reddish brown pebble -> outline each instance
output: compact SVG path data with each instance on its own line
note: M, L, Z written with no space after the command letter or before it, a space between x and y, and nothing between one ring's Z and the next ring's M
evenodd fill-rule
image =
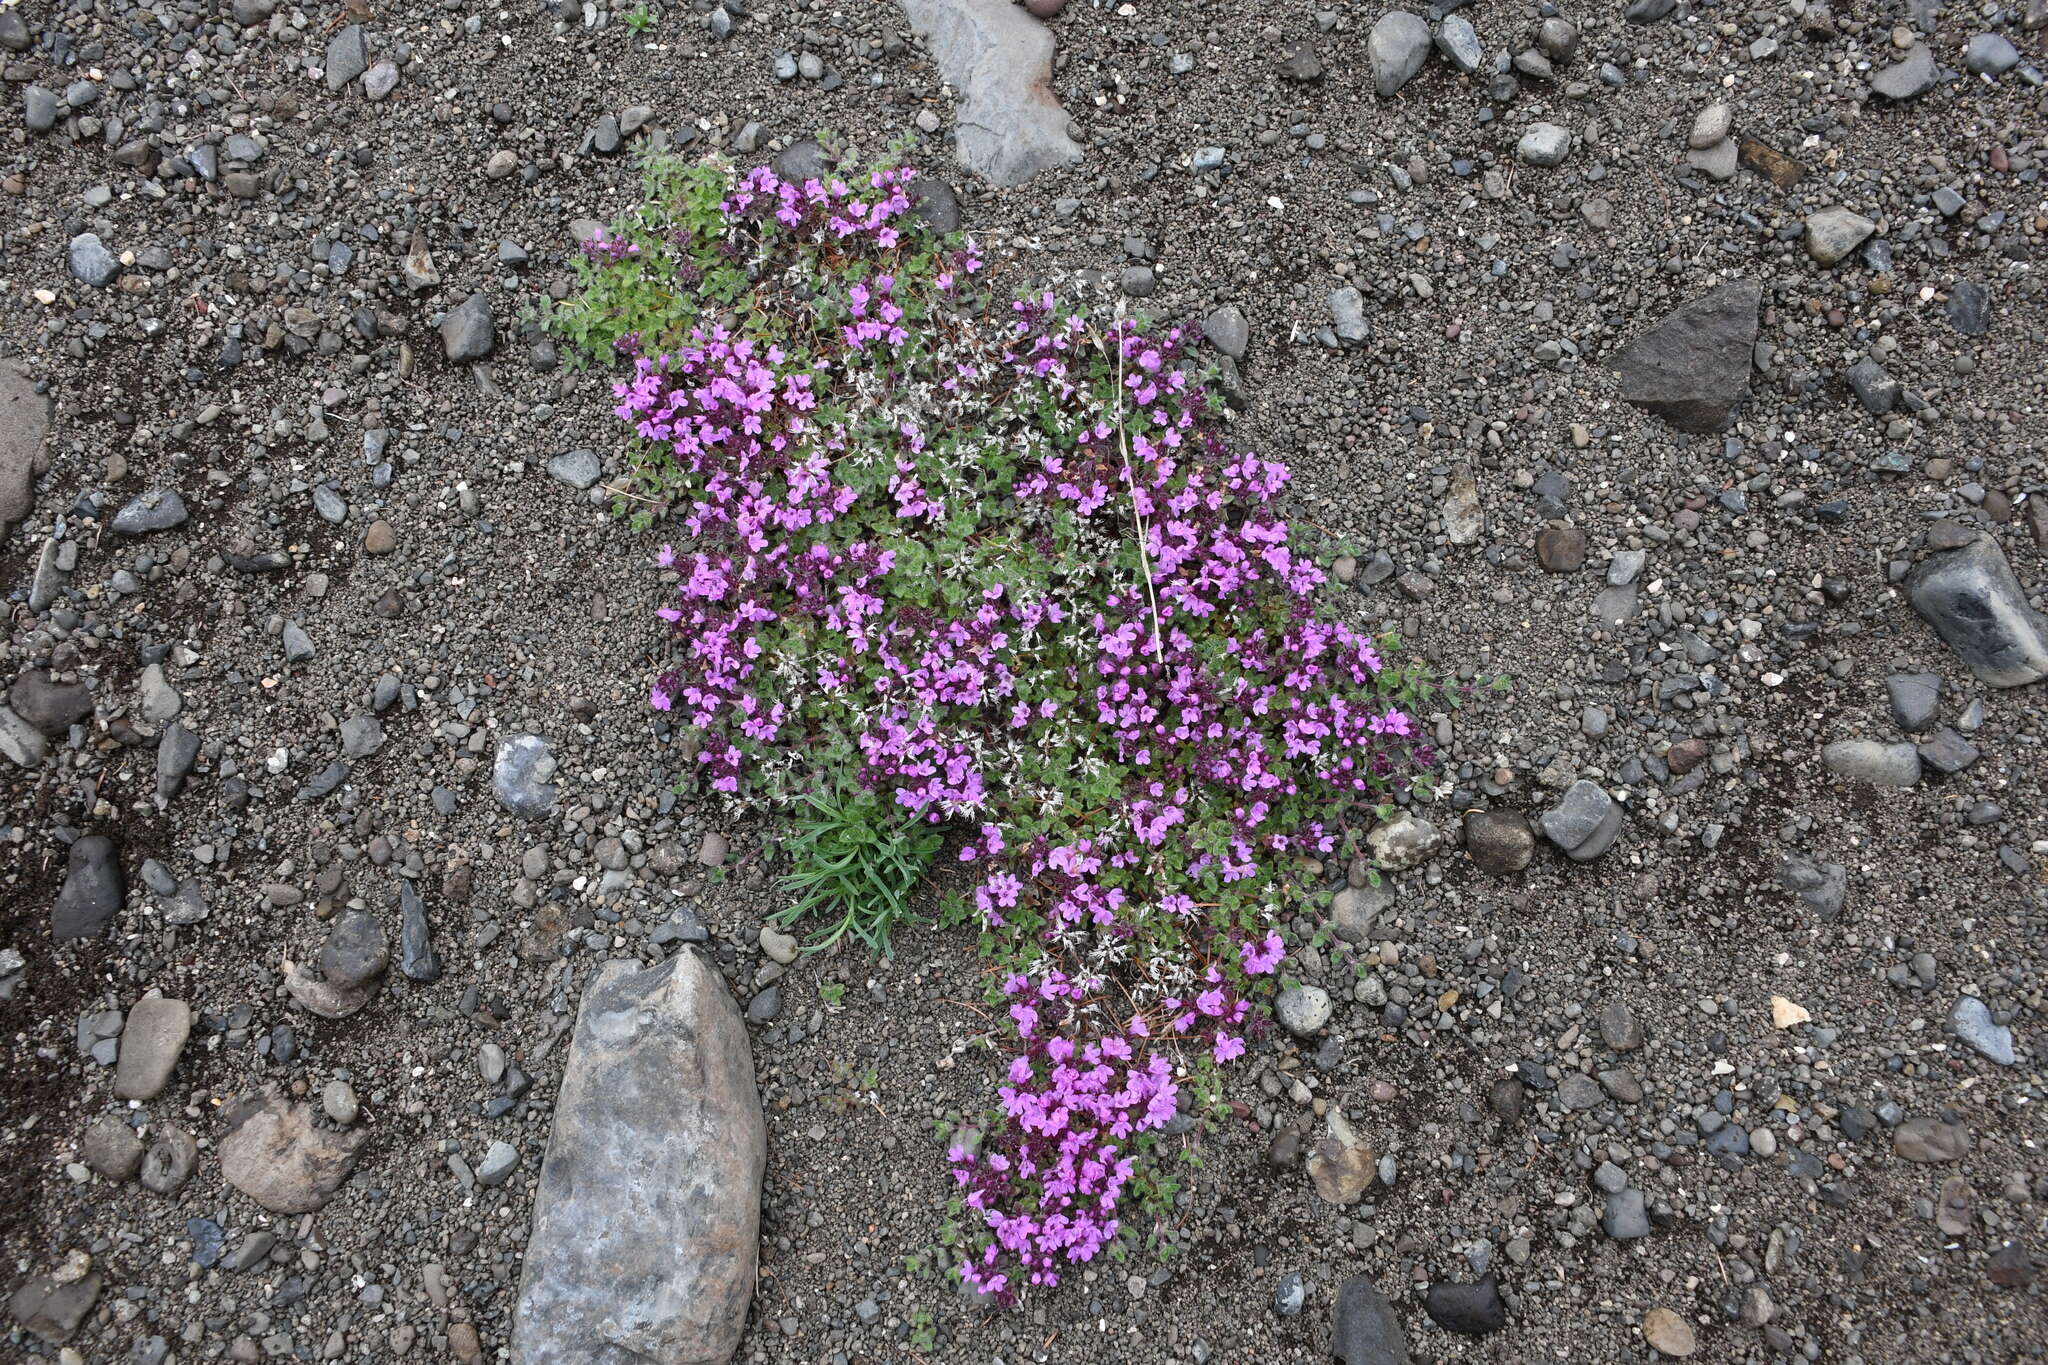
M1667 763L1673 773L1682 776L1696 767L1708 756L1709 748L1705 741L1697 738L1689 738L1672 745L1666 756Z
M1536 553L1539 562L1544 569L1551 572L1574 572L1581 568L1586 558L1586 535L1579 528L1568 526L1552 526L1539 533L1536 544Z
M1057 17L1065 7L1066 0L1022 0L1023 6L1030 15L1042 20L1049 20Z

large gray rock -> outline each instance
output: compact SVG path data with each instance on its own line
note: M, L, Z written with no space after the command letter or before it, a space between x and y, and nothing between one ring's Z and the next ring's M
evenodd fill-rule
M1397 9L1382 15L1371 30L1368 47L1376 94L1383 98L1392 96L1420 70L1432 44L1432 36L1426 22L1417 14Z
M1802 855L1788 852L1780 860L1776 872L1778 883L1804 906L1823 920L1832 920L1839 916L1846 899L1847 887L1847 870L1842 864L1817 862Z
M1615 360L1624 400L1656 414L1681 431L1700 433L1724 430L1748 388L1761 299L1761 286L1753 280L1734 280L1677 309L1623 350Z
M346 1132L316 1127L311 1105L289 1103L273 1087L241 1100L228 1114L229 1133L220 1143L219 1154L223 1177L267 1211L284 1214L309 1213L321 1208L351 1172L357 1149L367 1134L362 1130Z
M1069 119L1050 87L1054 40L1050 30L1016 5L975 0L897 0L915 31L924 38L944 78L959 94L955 139L959 161L994 187L1018 186L1040 173L1080 161L1083 152L1068 134Z
M0 364L0 534L26 517L33 504L33 481L48 429L51 406L48 396L36 393L33 382L13 364Z
M152 1099L165 1087L190 1036L193 1012L185 1001L153 996L139 1001L129 1012L122 1032L113 1089L117 1099L145 1101Z
M440 326L439 332L446 356L452 363L464 363L485 358L493 353L495 345L494 323L487 297L482 292L473 293L460 305L448 312Z
M627 962L608 962L584 994L539 1180L511 1342L514 1365L553 1365L573 1361L604 1365L726 1365L743 1331L755 1278L766 1133L744 1024L720 976L697 955L688 951L644 971Z
M118 277L121 268L119 260L96 233L87 232L77 235L70 241L67 256L72 275L83 283L95 287L106 287Z
M1912 743L1887 743L1873 740L1851 739L1828 744L1822 751L1823 766L1838 777L1885 786L1910 787L1918 783L1921 771L1918 751Z
M1517 144L1517 156L1527 164L1541 169L1559 166L1569 154L1571 143L1570 133L1561 126L1548 122L1540 121L1530 125Z
M1574 861L1591 861L1608 851L1621 831L1625 821L1624 809L1596 783L1582 779L1572 785L1558 805L1545 812L1540 819L1542 833Z
M117 846L106 836L94 834L78 838L70 848L65 879L52 909L52 936L59 941L96 936L117 916L125 901L125 878Z
M1909 573L1906 583L1910 602L1981 681L1999 688L2017 687L2048 677L2048 619L2033 611L2002 550L1993 539L1981 535L1965 546L1929 555Z
M366 37L360 25L350 24L340 29L327 44L325 55L324 74L329 90L339 91L363 75L368 65Z
M1871 89L1879 95L1895 102L1915 98L1933 88L1938 80L1938 70L1932 51L1923 43L1916 43L1901 60L1874 74L1870 80Z
M1472 811L1465 816L1463 824L1465 846L1474 863L1482 870L1496 876L1510 875L1525 869L1533 858L1535 849L1535 832L1525 816L1516 811Z
M1337 1292L1332 1353L1344 1365L1411 1365L1402 1327L1390 1303L1369 1278L1356 1275L1344 1282Z

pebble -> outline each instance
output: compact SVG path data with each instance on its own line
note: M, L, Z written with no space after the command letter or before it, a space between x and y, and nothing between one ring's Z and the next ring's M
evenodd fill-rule
M602 473L601 460L596 451L588 448L579 448L551 458L546 465L547 472L555 479L577 490L587 490L597 482Z
M69 265L73 276L83 283L98 288L103 288L113 283L121 271L119 259L103 244L97 233L85 232L71 238L68 250Z
M1569 153L1571 146L1571 135L1563 128L1550 122L1536 122L1526 130L1517 145L1517 155L1525 163L1534 167L1549 168L1561 165Z
M1837 206L1823 209L1808 216L1805 221L1807 248L1810 256L1823 267L1832 267L1844 259L1867 239L1876 229L1875 221L1846 208Z
M1327 991L1320 987L1311 985L1292 985L1283 990L1277 999L1276 1014L1283 1026L1296 1037L1308 1037L1320 1031L1329 1021L1333 1013L1333 1003Z

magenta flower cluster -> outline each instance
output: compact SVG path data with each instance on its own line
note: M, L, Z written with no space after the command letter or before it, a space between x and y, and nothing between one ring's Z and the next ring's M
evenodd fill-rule
M618 415L670 460L686 548L661 552L678 585L667 619L679 645L651 700L702 732L696 760L714 791L775 797L844 779L901 817L948 827L974 873L964 904L1025 968L1005 983L1019 1048L1001 1096L1005 1128L954 1166L991 1239L962 1273L996 1295L1057 1281L1060 1265L1092 1258L1114 1237L1139 1138L1176 1113L1175 1059L1194 1043L1217 1063L1242 1055L1254 984L1276 973L1287 945L1269 926L1278 867L1345 852L1354 814L1421 783L1434 763L1378 640L1314 609L1325 575L1295 547L1274 506L1289 476L1282 463L1229 449L1214 419L1191 333L1064 313L1047 293L996 310L971 292L984 267L974 248L937 243L918 217L909 169L793 185L763 167L738 180L723 207L723 252L762 281L802 280L797 306L753 311L739 329L708 324L615 387ZM1100 985L1107 975L1132 1003L1112 1028Z
M1011 974L1002 985L1020 1048L998 1093L1009 1127L979 1148L956 1144L948 1153L967 1205L982 1215L994 1238L962 1267L963 1278L981 1293L1010 1298L1022 1285L1056 1286L1066 1263L1091 1261L1119 1232L1118 1203L1135 1167L1135 1139L1170 1123L1179 1114L1181 1091L1168 1052L1154 1046L1154 1024L1141 1012L1112 1028L1101 1028L1085 989L1055 967L1033 975ZM1168 996L1159 1007L1169 1035L1184 1042L1206 1043L1220 1062L1242 1054L1241 1030L1251 1009L1212 966L1202 992L1190 1001ZM1270 962L1278 962L1278 935Z

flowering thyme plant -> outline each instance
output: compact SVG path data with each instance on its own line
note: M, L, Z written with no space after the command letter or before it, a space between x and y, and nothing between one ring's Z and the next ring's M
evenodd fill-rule
M712 790L784 809L818 791L859 792L878 809L946 832L969 877L952 913L979 925L1016 1033L996 1133L950 1158L989 1239L960 1269L970 1285L1006 1299L1096 1255L1119 1236L1118 1208L1148 1134L1179 1114L1189 1058L1204 1066L1236 1058L1288 947L1273 926L1283 906L1321 892L1318 863L1347 855L1361 826L1396 795L1425 795L1434 757L1411 714L1432 684L1388 659L1393 645L1316 610L1325 574L1295 548L1274 504L1289 476L1281 463L1231 448L1189 331L1067 311L1047 292L1000 301L973 243L939 239L917 214L917 184L908 166L793 183L763 167L739 176L711 166L660 170L677 211L643 215L585 253L586 296L567 323L585 344L631 358L616 409L642 443L641 495L676 521L681 540L659 558L676 575L675 654L650 697L701 734L696 760Z

